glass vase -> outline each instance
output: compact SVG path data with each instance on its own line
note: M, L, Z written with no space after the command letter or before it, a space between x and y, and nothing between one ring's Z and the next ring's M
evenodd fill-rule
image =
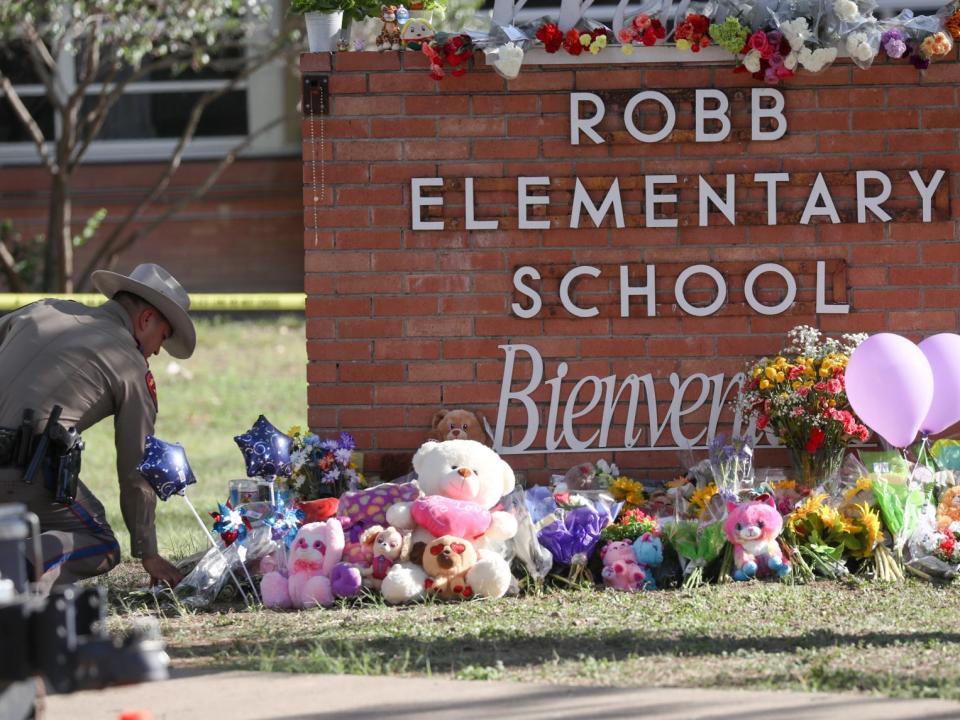
M845 447L833 448L821 447L814 453L810 453L803 447L797 448L789 447L794 474L794 479L797 485L810 490L821 487L829 494L835 494L839 487L839 475L845 452Z

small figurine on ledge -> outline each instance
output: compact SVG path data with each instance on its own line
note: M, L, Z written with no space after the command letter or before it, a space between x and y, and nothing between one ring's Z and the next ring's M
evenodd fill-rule
M383 5L381 8L381 18L383 25L381 32L376 39L376 43L378 51L393 50L400 50L400 26L397 20L397 6L393 5Z

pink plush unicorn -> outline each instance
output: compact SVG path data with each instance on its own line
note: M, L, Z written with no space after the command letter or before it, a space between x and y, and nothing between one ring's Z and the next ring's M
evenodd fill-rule
M729 540L734 546L734 559L735 569L733 575L734 580L748 580L754 577L775 576L782 577L789 573L790 567L783 557L777 538L782 530L783 524L782 517L776 508L774 499L769 495L764 494L742 504L727 501L728 516L724 523L724 530Z
M288 577L276 571L266 574L261 581L261 592L265 606L273 608L307 608L319 605L326 606L333 604L335 596L344 596L343 589L334 584L346 568L338 568L345 545L345 539L341 524L335 518L324 522L308 523L301 527L291 546L287 563ZM359 571L355 582L359 585Z
M602 576L605 586L616 590L633 591L641 590L644 586L646 574L636 561L636 557L631 543L627 541L610 541L601 549L601 557L603 564Z

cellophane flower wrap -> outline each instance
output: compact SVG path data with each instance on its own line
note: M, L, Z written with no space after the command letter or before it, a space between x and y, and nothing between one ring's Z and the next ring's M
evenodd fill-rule
M733 499L739 500L741 493L752 488L754 479L753 458L753 446L747 438L731 437L728 442L727 437L719 433L708 447L710 464L715 484L721 492L725 492Z
M787 344L777 357L765 357L747 369L747 382L737 400L739 412L756 419L757 429L771 431L791 453L798 477L793 478L808 488L837 474L844 450L853 439L866 440L870 432L853 413L845 392L845 371L850 354L867 337L863 334L842 336L839 340L825 337L817 329L807 326L797 326L787 334Z
M684 580L682 586L687 589L703 585L703 569L719 556L726 546L727 541L721 520L705 524L691 520L679 520L663 524L662 535L670 546L675 550L684 563Z
M299 428L292 428L288 433L293 440L293 450L291 454L291 483L296 496L300 500L306 501L322 498L338 498L347 491L354 491L364 486L365 480L354 460L356 445L354 438L348 432L342 432L336 439L323 439L312 433L303 434Z

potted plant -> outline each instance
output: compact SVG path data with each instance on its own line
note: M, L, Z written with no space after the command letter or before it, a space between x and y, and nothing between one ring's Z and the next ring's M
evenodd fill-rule
M342 28L347 27L354 20L361 20L369 16L379 15L379 4L370 0L291 0L290 12L304 15L310 52L330 52L335 50Z
M293 493L298 505L305 512L305 523L325 520L336 515L339 503L338 499L344 492L357 490L366 483L359 467L362 463L362 455L356 451L355 441L349 433L343 432L335 439L323 440L313 433L302 434L299 428L292 428L289 434L293 441L291 457L291 478Z

